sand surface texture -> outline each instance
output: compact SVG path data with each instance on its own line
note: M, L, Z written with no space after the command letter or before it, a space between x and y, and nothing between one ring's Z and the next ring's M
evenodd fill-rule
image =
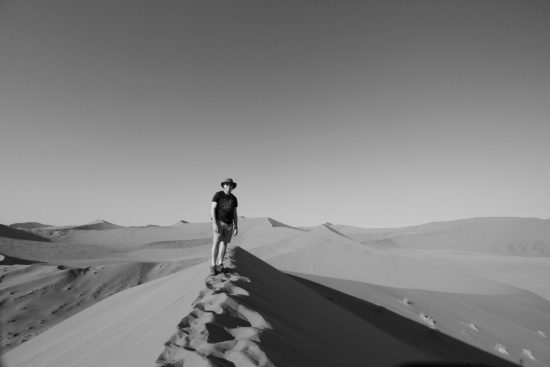
M240 220L240 232L231 245L226 260L228 272L214 276L208 275L211 224L178 222L172 226L123 227L102 220L77 226L56 227L32 223L0 228L0 317L3 366L359 366L364 365L391 366L433 363L481 363L488 365L550 366L550 257L550 221L531 218L480 218L395 229L370 229L328 224L306 229L296 228L266 217Z

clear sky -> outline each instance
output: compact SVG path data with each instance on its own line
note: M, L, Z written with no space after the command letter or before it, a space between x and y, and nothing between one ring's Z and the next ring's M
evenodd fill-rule
M3 0L0 5L0 223L38 221L50 224L80 224L101 218L120 225L172 224L182 219L197 222L209 221L210 200L224 177L233 177L238 183L239 214L249 217L268 216L292 225L314 225L326 222L372 227L398 226L479 216L519 216L550 217L550 1L381 1L233 1Z

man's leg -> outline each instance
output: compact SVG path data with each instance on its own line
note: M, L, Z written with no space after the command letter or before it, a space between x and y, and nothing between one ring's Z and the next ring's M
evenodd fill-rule
M232 225L228 225L222 224L222 228L220 237L221 239L218 252L218 257L216 263L220 268L223 268L223 261L226 251L227 246L228 246L231 241L232 234L233 230L233 226Z
M221 242L221 236L218 234L214 233L213 240L212 250L211 265L214 266L216 265L216 262L218 255L220 249L219 246Z
M224 241L220 241L219 244L219 249L217 257L217 260L215 265L222 265L226 250L226 244Z

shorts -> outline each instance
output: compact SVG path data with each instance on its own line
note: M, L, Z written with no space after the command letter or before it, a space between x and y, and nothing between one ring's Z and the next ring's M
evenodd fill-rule
M218 227L218 232L220 233L213 233L214 239L216 242L221 241L225 243L230 243L233 233L233 224L226 224L225 222L221 221L220 220Z

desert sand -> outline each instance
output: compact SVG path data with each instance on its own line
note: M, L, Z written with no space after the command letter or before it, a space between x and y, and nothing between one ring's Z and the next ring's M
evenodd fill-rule
M243 218L226 258L228 272L214 276L208 274L212 224L180 221L171 226L124 227L102 220L71 226L53 226L32 222L0 227L0 317L3 366L387 366L464 364L550 366L550 221L536 218L476 218L402 228L368 229L342 225L323 224L313 228L296 228L270 218Z

